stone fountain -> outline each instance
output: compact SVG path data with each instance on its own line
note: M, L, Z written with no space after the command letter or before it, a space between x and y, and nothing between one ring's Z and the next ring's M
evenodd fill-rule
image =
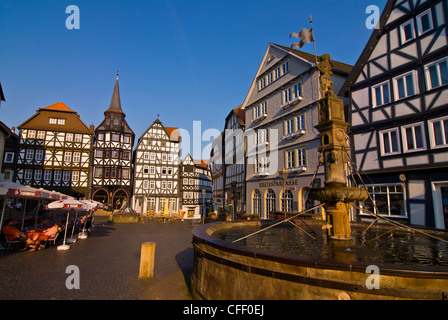
M336 96L333 90L331 78L333 65L331 60L330 55L326 54L321 57L321 61L318 67L320 75L321 94L323 98L319 102L319 124L315 127L320 133L321 141L321 145L318 150L321 154L320 161L324 166L325 170L325 183L324 187L318 188L311 188L309 192L309 198L324 203L324 208L327 215L327 223L324 227L327 229L329 239L346 241L351 239L351 233L349 213L354 201L365 201L369 196L366 188L350 187L347 186L347 164L349 160L349 148L346 131L350 124L345 121L343 101Z
M194 267L191 286L193 297L197 299L262 300L284 299L288 300L305 299L448 299L448 240L447 231L423 229L426 234L430 233L439 239L429 243L427 237L418 238L417 234L396 232L386 225L371 225L366 229L366 224L350 223L349 212L354 202L366 200L369 195L366 189L347 186L347 165L349 161L349 148L346 132L350 124L345 121L343 101L334 94L331 79L332 62L329 55L323 55L319 66L322 98L319 102L319 123L316 127L321 137L320 160L325 169L325 187L309 189L309 197L322 203L326 213L326 221L309 220L306 224L317 227L316 238L297 230L298 225L283 223L281 228L271 221L244 221L224 222L203 225L193 229ZM369 278L372 265L379 271L377 286L372 287ZM368 229L372 234L367 242L360 233ZM382 237L386 233L390 237Z

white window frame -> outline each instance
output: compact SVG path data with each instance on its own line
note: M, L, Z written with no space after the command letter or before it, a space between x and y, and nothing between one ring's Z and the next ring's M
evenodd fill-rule
M65 182L69 182L70 180L70 171L65 170L64 172L63 170L62 177L62 181Z
M440 87L447 84L448 83L442 83L442 78L440 66L441 63L446 62L447 66L447 70L448 68L448 57L443 58L425 65L424 70L427 90L429 90ZM431 76L430 72L430 68L437 65L437 80L439 81L439 85L435 86L432 86Z
M400 25L401 44L403 45L404 44L416 38L416 34L414 20L412 19ZM409 39L405 39L405 30L404 30L407 25L411 25L412 33L412 37Z
M387 194L388 206L388 214L379 214L379 215L387 217L404 218L408 218L408 215L406 202L407 202L405 185L403 184L390 183L387 183L383 184L375 184L365 185L365 187L370 188L372 188L373 193L369 192L373 200L376 200L375 197L376 194ZM402 207L404 211L404 215L394 215L390 214L391 210L390 209L390 194L396 194L398 193L402 193L403 195L403 205ZM375 187L387 187L387 189L386 193L381 192L375 192ZM391 192L390 186L391 187L398 187L399 185L402 189L403 190L400 192ZM361 204L361 209L359 214L362 215L371 215L371 213L367 213L363 212L362 207L363 209L363 204ZM376 207L374 207L374 212L376 215Z
M4 161L6 163L12 163L14 162L14 158L15 154L14 152L5 152Z
M34 151L36 150L32 149L27 149L26 152L26 160L33 160L34 158Z
M45 171L44 169L44 180L46 181L50 181L52 177L52 170L50 170L46 169Z
M80 171L72 171L72 182L78 182L80 178Z
M448 116L447 116L445 117L444 117L428 120L428 125L430 137L431 148L434 149L443 148L448 147L448 140L447 136L448 134L445 130L444 122L448 122ZM436 145L436 142L434 128L434 123L437 122L442 122L441 124L442 136L442 140L443 144L439 145Z
M71 162L72 158L72 152L70 151L66 151L64 154L64 162Z
M421 122L419 123L415 123L401 127L401 131L403 139L403 152L407 153L419 151L426 150L426 140L425 133L424 124L425 123ZM408 142L407 137L406 130L412 128L412 136L413 140L412 142L415 148L411 149L408 149ZM417 146L416 139L415 127L420 127L422 143L422 147L418 148Z
M45 150L41 149L36 149L35 154L35 160L39 160L39 161L43 160L45 152Z
M417 77L417 72L413 69L412 71L402 74L394 78L393 77L394 93L394 101L398 101L402 99L406 99L407 98L415 95L418 94ZM400 98L399 95L398 81L401 79L403 79L405 94L405 96ZM411 75L412 83L414 92L413 94L409 94L408 89L407 76Z
M401 150L400 135L399 128L395 127L397 128L393 128L385 130L379 132L380 143L380 147L381 155L386 156L397 154L401 154ZM398 151L393 151L392 148L392 141L391 132L395 132L396 134L397 139L396 143L397 145ZM391 152L386 153L384 142L384 135L387 135L391 149Z
M428 9L420 14L416 17L417 25L417 30L418 36L420 36L434 29L434 27L431 9ZM422 17L426 15L428 15L430 25L429 29L425 30L422 29Z
M372 87L372 97L373 107L378 107L389 104L392 102L391 92L390 88L390 84L389 80L387 80L383 82L376 85ZM381 97L382 99L381 104L378 104L378 103L376 95L376 90L377 88L381 88ZM385 103L384 100L385 94L384 96L385 90L384 92L384 87L387 83L388 90L389 102Z
M35 169L34 174L34 178L35 182L39 182L42 178L42 169Z

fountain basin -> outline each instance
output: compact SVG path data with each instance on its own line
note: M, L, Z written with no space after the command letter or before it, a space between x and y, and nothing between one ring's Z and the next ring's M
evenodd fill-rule
M239 221L235 222L220 222L201 226L193 229L194 269L192 283L192 294L196 299L261 300L355 299L448 299L448 266L404 265L378 262L338 260L274 251L269 251L244 246L220 239L217 235L241 228L261 226L270 222L264 221ZM371 273L366 273L366 268L370 265L377 265L379 269L379 289L370 289L365 285ZM322 221L306 221L317 228L322 225Z

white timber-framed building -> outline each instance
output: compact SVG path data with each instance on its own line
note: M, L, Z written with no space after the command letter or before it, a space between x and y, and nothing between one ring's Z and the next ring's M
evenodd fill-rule
M389 0L382 13L378 29L374 30L352 73L339 94L350 97L350 107L352 146L352 156L377 206L368 200L357 214L359 220L370 220L369 211L409 224L446 229L448 225L448 33L447 25L448 13L448 2L444 0Z
M178 213L180 207L181 193L179 180L180 176L180 152L181 140L178 128L172 127L164 127L160 120L157 118L138 140L137 144L134 151L134 180L133 185L132 208L138 213L163 213L165 209L165 203L168 203L169 213Z
M93 130L85 125L77 113L70 109L62 101L52 105L38 109L34 115L19 126L19 149L15 180L21 184L44 189L53 190L78 198L89 198L90 167L93 139Z

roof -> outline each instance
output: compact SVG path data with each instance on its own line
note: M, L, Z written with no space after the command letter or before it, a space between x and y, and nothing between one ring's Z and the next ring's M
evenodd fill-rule
M249 101L253 91L257 89L257 79L262 73L263 68L265 65L266 61L268 61L269 57L268 53L270 52L271 48L275 48L295 57L300 60L308 64L309 64L309 68L315 67L321 60L320 56L317 57L317 64L316 61L316 56L312 54L308 53L295 49L281 45L273 43L269 43L262 60L254 77L253 80L244 100L242 107L244 109L249 105ZM349 75L352 70L353 70L353 66L332 59L333 67L333 72L337 72Z
M52 105L45 107L41 109L48 110L60 111L67 112L74 112L74 111L67 107L64 103L60 101Z
M93 131L82 121L77 113L69 108L62 102L57 102L57 103L38 109L34 115L17 127L20 129L27 129L51 131L62 132L78 133L93 134ZM63 119L65 120L63 125L56 123L50 123L50 118Z
M287 47L277 44L272 44L283 49L287 51L292 54L296 55L314 64L316 63L316 56L312 54L301 51L291 48ZM336 61L332 59L333 64L334 68L350 73L352 71L353 67L353 66L348 64L337 61ZM317 63L321 62L321 57L317 55Z
M353 68L352 72L348 76L339 93L340 96L346 96L351 85L356 81L364 67L368 59L372 53L381 37L382 32L385 25L391 13L395 0L388 0L382 13L379 22L379 28L374 30L358 60Z
M124 114L121 107L121 103L119 90L118 75L117 75L114 88L112 97L111 101L110 106L105 112L106 113L119 113Z
M164 127L167 132L171 138L172 140L177 141L182 141L181 137L179 133L179 128L175 127Z
M193 158L193 162L194 162L196 166L201 167L205 169L207 169L207 162L201 159L202 160L194 159Z
M227 125L227 122L232 115L235 115L241 127L244 127L245 125L245 111L246 110L242 109L242 104L236 108L231 110L227 116L225 120Z

